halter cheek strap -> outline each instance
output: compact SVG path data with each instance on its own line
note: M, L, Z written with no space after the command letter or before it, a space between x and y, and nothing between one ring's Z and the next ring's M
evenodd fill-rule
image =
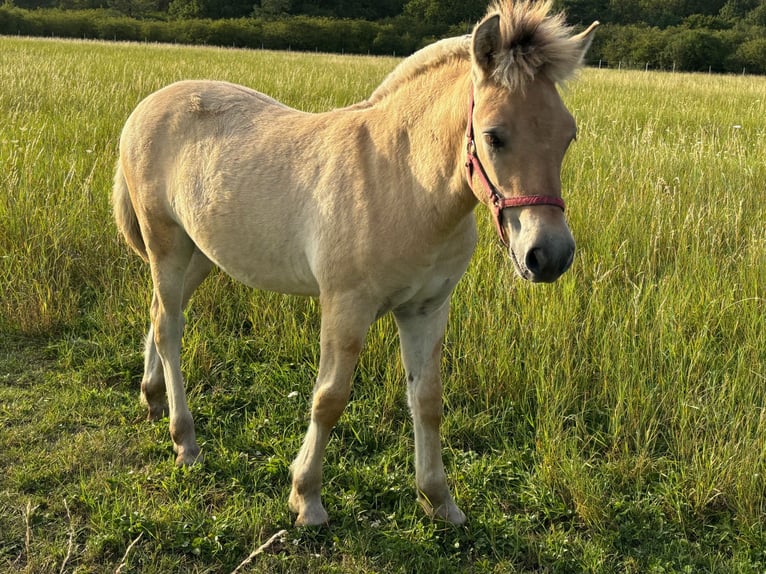
M469 112L466 132L467 144L467 154L466 169L469 186L473 187L473 180L474 174L478 175L488 196L489 204L491 208L496 229L501 241L504 245L508 245L501 223L502 209L509 207L520 207L540 205L553 205L565 210L565 203L561 198L542 195L529 195L510 197L503 197L491 181L478 157L473 128L474 94L471 89Z

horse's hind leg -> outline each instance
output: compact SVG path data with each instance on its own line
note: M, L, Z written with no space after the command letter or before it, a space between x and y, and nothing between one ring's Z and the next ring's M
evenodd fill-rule
M371 305L366 305L350 297L323 297L321 301L322 309L320 341L320 362L318 375L314 389L310 424L302 446L292 466L292 486L289 502L290 509L297 514L296 525L315 525L325 523L329 518L321 502L322 462L331 431L344 409L349 397L353 373L367 330L374 319L375 308Z
M141 402L148 408L148 420L157 420L168 414L168 405L163 367L156 346L154 338L154 328L150 326L145 345L144 362L144 373L141 385ZM208 275L213 265L203 253L195 249L185 274L182 307L184 309L194 291ZM181 319L183 331L183 315Z
M151 310L152 332L156 350L163 367L168 403L170 433L177 456L176 464L191 464L197 460L200 450L197 444L192 416L188 408L180 365L180 351L183 322L184 286L185 278L195 247L192 241L181 228L170 222L156 222L155 227L145 234L154 287Z
M454 502L448 487L442 459L440 434L439 429L443 412L442 399L442 385L440 371L441 350L448 317L449 303L448 298L437 308L425 308L415 305L394 312L400 336L401 354L407 377L407 394L414 425L416 481L419 499L427 513L456 524L465 523L465 516Z

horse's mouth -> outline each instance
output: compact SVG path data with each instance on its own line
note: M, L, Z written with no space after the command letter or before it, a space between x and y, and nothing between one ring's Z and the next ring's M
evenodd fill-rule
M530 272L526 267L521 265L512 247L509 247L508 251L511 259L514 265L516 271L519 276L524 279L529 281L532 280Z

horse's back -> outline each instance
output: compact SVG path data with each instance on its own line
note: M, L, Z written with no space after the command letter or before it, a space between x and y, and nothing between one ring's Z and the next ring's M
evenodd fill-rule
M121 134L120 151L124 170L141 169L143 175L166 168L177 170L176 162L195 152L199 155L223 149L226 143L248 135L264 121L263 116L288 111L287 107L273 99L252 89L221 81L188 80L174 83L151 94L139 103L128 119ZM197 163L196 169L203 167Z
M171 139L178 144L209 138L237 129L241 130L251 123L255 124L263 114L291 111L288 107L264 94L243 86L221 81L197 80L184 80L167 86L151 94L139 103L128 119L121 135L121 152L131 154L145 153L160 162L162 158L156 153L159 146L167 147L167 140Z

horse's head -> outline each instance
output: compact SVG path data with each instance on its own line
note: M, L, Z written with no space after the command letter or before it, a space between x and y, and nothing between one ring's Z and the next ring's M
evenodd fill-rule
M591 42L596 23L579 35L572 35L561 15L549 15L550 2L498 2L475 28L472 39L472 66L473 100L469 129L469 178L478 200L488 204L495 211L498 230L521 277L534 282L552 282L569 268L574 257L575 243L564 216L560 172L565 153L576 135L575 121L562 102L556 85L578 69Z

